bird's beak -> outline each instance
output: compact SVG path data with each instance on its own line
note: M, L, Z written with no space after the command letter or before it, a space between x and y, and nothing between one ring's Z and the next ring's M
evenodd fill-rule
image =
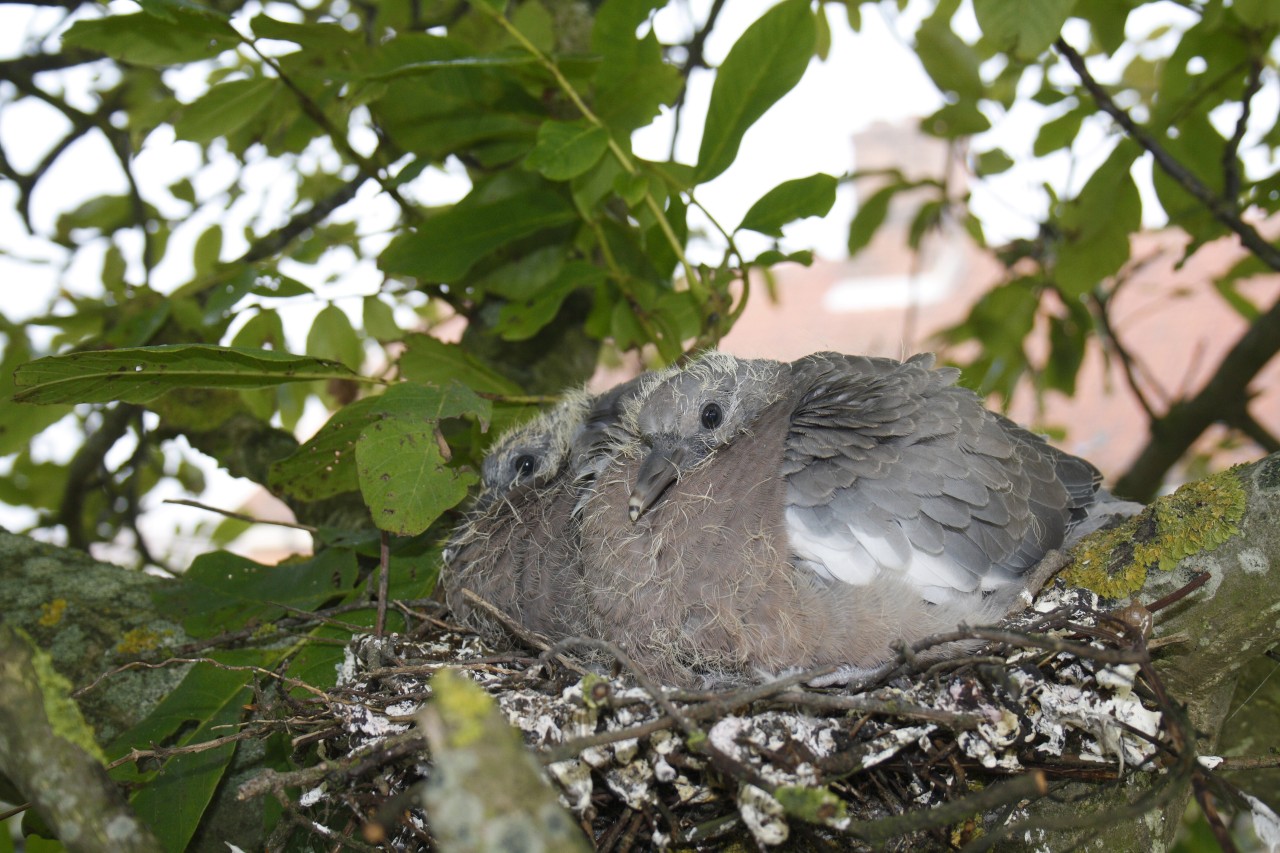
M678 479L682 462L686 454L681 447L664 442L655 444L643 461L630 495L628 506L628 514L633 523L658 500L668 487Z

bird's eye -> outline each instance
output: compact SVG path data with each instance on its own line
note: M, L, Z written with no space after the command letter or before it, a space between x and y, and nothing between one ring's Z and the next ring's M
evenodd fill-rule
M533 455L525 454L515 458L513 465L513 471L516 477L520 477L527 476L533 473L536 467L536 461Z
M721 424L723 413L719 404L713 402L707 404L702 408L701 415L701 423L704 428L710 430L714 429Z

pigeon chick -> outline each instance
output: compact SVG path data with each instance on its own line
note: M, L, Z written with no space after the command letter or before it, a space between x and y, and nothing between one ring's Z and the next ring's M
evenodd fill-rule
M463 622L492 635L495 627L472 607L460 591L467 587L527 628L555 640L582 632L582 606L578 597L580 569L578 532L573 510L584 484L589 484L614 444L622 404L639 386L634 379L594 398L582 391L567 392L560 404L497 438L481 465L481 489L466 519L453 534L444 551L444 586L448 607Z
M584 393L570 393L558 406L506 432L494 443L482 464L482 487L470 512L451 537L444 551L443 583L448 606L459 620L489 636L502 635L460 592L467 587L524 626L554 639L572 634L577 620L570 592L577 586L572 577L579 564L576 534L570 530L571 514L577 498L571 467L574 440L589 412L589 398Z
M840 664L862 672L889 659L892 640L913 640L969 622L990 622L1006 614L1025 585L1024 576L1081 521L1097 498L1100 475L1090 463L1060 451L983 406L975 394L954 385L959 371L934 368L932 354L901 361L822 352L790 363L742 359L715 352L649 379L624 411L622 426L631 436L605 464L582 508L584 595L594 630L619 643L652 674L687 683L703 677Z

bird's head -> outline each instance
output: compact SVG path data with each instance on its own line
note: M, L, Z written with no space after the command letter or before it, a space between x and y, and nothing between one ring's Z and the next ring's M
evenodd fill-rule
M545 485L562 473L569 461L573 437L580 427L586 414L587 399L584 394L575 392L567 395L561 403L532 419L509 430L496 440L489 450L481 466L482 488L476 507L481 508L520 487Z
M710 457L716 450L749 431L762 411L782 396L785 383L780 381L786 366L774 361L738 359L725 353L709 352L682 367L656 373L627 405L623 421L640 443L644 457L629 499L628 514L635 523L681 475Z

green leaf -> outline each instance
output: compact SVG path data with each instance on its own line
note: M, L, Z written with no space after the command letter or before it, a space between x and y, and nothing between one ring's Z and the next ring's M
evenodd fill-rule
M1076 0L1021 0L1015 3L1004 0L973 0L974 12L984 36L999 50L1010 54L1023 61L1033 61L1049 48L1058 36L1064 23L1073 10Z
M978 134L990 129L990 122L980 110L976 101L962 100L956 103L946 105L931 115L921 120L921 126L924 131L939 138L951 139Z
M605 280L605 274L602 269L583 261L573 261L566 265L555 279L525 299L502 306L497 329L504 340L527 340L553 320L567 296L580 287L593 286Z
M1138 151L1133 143L1122 142L1090 178L1077 197L1065 205L1060 224L1064 238L1058 249L1053 279L1068 297L1080 296L1090 291L1103 280L1117 272L1130 256L1130 235L1139 229L1141 222L1141 199L1130 170Z
M266 14L258 14L250 20L250 27L254 35L260 38L289 41L312 51L326 51L329 56L337 56L363 46L363 34L357 31L348 30L336 22L320 23L293 23L272 18Z
M284 92L278 80L267 78L227 81L211 88L193 103L182 108L174 127L175 137L206 145L216 138L225 136L242 127L254 119Z
M244 707L252 698L252 690L246 686L253 676L251 671L218 669L202 663L191 670L176 689L169 693L146 719L117 739L108 751L112 759L127 754L130 748L146 749L157 744L179 747L211 742L237 726L244 714ZM133 809L167 850L186 850L231 762L236 744L228 743L217 747L178 754L165 761L162 772L151 772L149 781L130 799ZM211 656L229 664L269 664L260 652L220 651ZM136 783L146 778L137 772L135 763L125 763L110 773L116 780Z
M855 216L850 226L848 249L850 256L855 255L869 244L875 233L883 223L887 215L890 204L895 193L904 188L901 184L891 184L878 190L858 206Z
M594 105L598 116L618 139L629 139L631 131L649 124L663 105L673 104L681 89L683 82L679 69L664 60L661 45L651 27L642 38L636 35L653 10L665 4L659 0L608 0L596 10L592 33L592 46L602 59L594 81L595 91Z
M1014 162L1008 154L999 148L980 153L976 159L976 173L982 177L1003 173L1013 166Z
M1058 150L1071 147L1079 132L1084 118L1094 112L1091 104L1087 106L1079 105L1042 125L1033 144L1033 154L1038 157L1044 156Z
M455 380L481 393L515 396L523 393L519 386L456 344L447 343L428 335L408 335L405 340L406 348L398 363L401 374L406 379L420 383L430 383L443 386Z
M783 0L751 25L734 45L718 71L713 86L697 164L696 178L703 183L722 173L735 159L744 134L768 109L795 86L803 75L814 53L816 29L809 0Z
M838 180L832 176L819 173L808 177L786 181L770 190L750 207L739 227L778 237L782 236L782 226L799 219L816 216L824 216L829 212L835 201Z
M1234 0L1231 6L1232 11L1246 26L1252 29L1263 29L1280 25L1280 4L1274 0Z
M376 295L369 295L363 299L363 327L368 334L381 343L385 343L402 339L404 334L396 322L393 308L382 300Z
M1094 37L1106 53L1112 54L1125 42L1125 28L1128 16L1135 4L1135 0L1077 0L1075 11L1075 15L1088 21L1092 29Z
M57 219L54 239L60 244L71 246L80 241L74 241L72 232L77 229L93 229L103 234L111 234L117 230L131 226L134 219L133 201L129 196L97 196L84 202L73 210L60 214Z
M450 468L442 451L442 442L436 424L427 412L409 415L399 414L378 420L363 431L355 445L360 488L375 523L380 529L402 536L412 536L423 532L446 510L466 499L469 487L480 480L475 471Z
M539 127L536 145L525 160L526 166L539 172L551 181L566 181L584 173L595 165L607 149L609 137L607 131L584 120L569 122L548 120Z
M181 577L179 584L162 595L161 601L167 612L179 618L187 631L197 637L213 636L225 630L228 625L240 625L255 621L267 622L286 613L282 605L306 611L315 610L334 597L350 590L356 581L357 569L354 553L331 547L306 560L269 566L226 552L215 552L199 556Z
M483 203L462 203L426 222L416 232L403 235L392 242L380 259L380 265L388 273L414 276L425 281L449 282L458 280L479 260L511 241L545 229L565 224L577 218L573 207L559 195L545 190L531 190L498 201Z
M214 223L210 226L197 238L193 252L193 267L197 278L211 273L218 263L223 243L223 233L221 224Z
M170 22L145 14L110 15L103 18L76 21L62 36L63 48L80 48L100 52L122 62L137 65L164 66L215 58L224 51L236 46L241 40L227 22L202 16L177 13Z
M1214 193L1223 193L1223 177L1222 158L1227 142L1213 126L1205 112L1195 111L1178 122L1176 135L1167 135L1161 141L1166 151ZM1163 169L1157 166L1153 171L1152 182L1156 195L1172 226L1180 227L1193 237L1193 241L1187 250L1188 254L1205 242L1226 233L1226 229L1206 206L1189 193ZM1244 170L1237 157L1236 164L1237 174L1242 174ZM1247 199L1235 199L1236 203L1247 204Z
M119 401L143 404L171 390L186 388L264 388L284 383L359 377L338 363L288 353L194 344L177 344L49 356L20 366L15 373L15 384L21 389L14 399L26 403L81 403Z
M295 452L272 464L269 477L271 488L305 501L315 501L361 488L354 454L361 437L370 427L388 418L398 418L421 424L425 417L433 427L440 418L472 415L486 427L492 412L491 404L457 382L450 382L443 388L406 382L392 386L383 394L362 399L348 405L336 412L324 426Z
M21 451L28 447L30 439L71 412L70 407L56 406L37 408L9 404L0 406L0 456L7 456ZM31 359L30 345L26 335L18 331L6 333L7 340L0 366L0 400L8 401L17 389L14 376L16 367ZM27 500L14 503L28 504ZM11 470L9 477L15 476Z
M308 355L336 362L358 369L364 361L364 351L362 343L345 311L331 304L321 310L314 319L307 338L306 349Z
M975 50L957 36L950 26L951 9L944 3L919 27L916 36L916 53L927 73L941 92L950 94L964 101L974 102L983 95L983 85L979 71L979 58Z

